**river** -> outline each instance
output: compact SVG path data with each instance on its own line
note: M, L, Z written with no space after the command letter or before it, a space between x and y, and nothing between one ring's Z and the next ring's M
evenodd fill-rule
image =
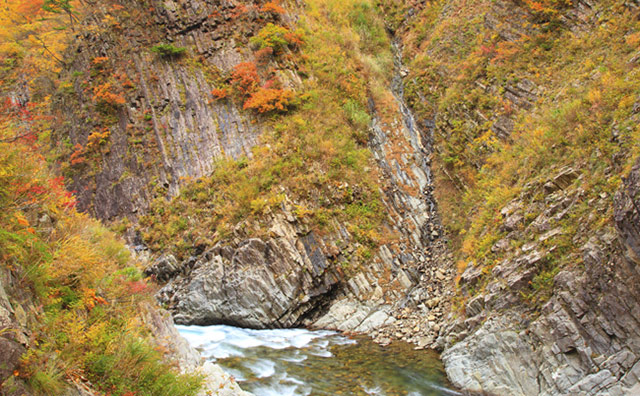
M254 330L220 325L216 326L177 326L180 333L208 359L219 365L236 379L242 387L258 396L339 395L431 396L440 395L459 395L456 391L451 390L437 353L423 350L414 350L412 345L400 342L384 347L379 346L366 337L348 337L332 331L311 331L303 329Z

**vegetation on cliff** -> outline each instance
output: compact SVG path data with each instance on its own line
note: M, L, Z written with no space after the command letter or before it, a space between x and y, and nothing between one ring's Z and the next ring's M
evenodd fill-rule
M140 219L145 240L153 250L171 249L182 258L195 246L210 245L228 236L240 221L252 220L250 233L258 237L269 229L265 215L287 200L294 202L296 216L316 228L332 231L336 221L343 223L363 247L358 252L365 256L384 238L384 215L379 189L380 182L366 144L371 112L393 113L395 103L388 90L393 65L389 40L375 6L369 0L335 1L307 1L301 10L295 10L301 17L295 26L281 26L267 23L249 40L255 49L256 61L237 64L227 81L213 92L218 100L241 100L245 110L253 109L266 114L259 118L266 131L250 159L221 159L211 175L186 185L180 195L167 204L165 196L157 197L148 214ZM277 66L296 70L302 81L295 92L283 87L278 79L269 79L269 69ZM374 109L367 108L370 96L378 106Z
M3 285L16 312L23 312L26 318L24 322L18 317L11 327L0 328L0 337L25 343L26 351L19 362L11 361L2 362L3 368L16 367L10 377L0 379L3 395L20 391L25 383L31 393L42 395L60 395L72 384L110 395L191 395L199 391L201 379L197 376L180 374L178 367L164 361L163 353L150 338L150 332L139 316L141 305L153 304L152 286L142 279L141 273L122 241L96 221L76 211L74 196L65 190L63 178L55 175L45 157L50 143L49 94L43 86L44 82L51 81L60 65L61 53L68 38L59 18L43 11L43 2L21 1L3 5L0 15L3 43L0 49L2 103L0 109L0 262L3 278L13 281ZM50 8L58 2L46 1Z
M522 296L525 301L542 302L550 295L554 275L564 266L580 266L579 249L595 231L611 226L611 206L595 205L601 200L611 201L623 175L628 173L638 148L637 106L640 83L637 64L638 30L637 11L623 1L605 1L586 5L582 2L528 1L518 4L496 1L436 1L414 6L415 15L404 23L410 4L394 1L382 1L391 26L404 37L406 58L411 72L404 82L411 104L421 118L435 121L437 196L443 218L453 237L461 271L476 265L486 274L521 246L531 249L539 245L548 252L547 264L541 267ZM579 198L571 207L540 227L545 211L555 202L548 195L557 189L568 198L578 191ZM555 179L569 172L568 185L552 186ZM513 215L514 224L505 226L505 217ZM549 230L556 230L551 237L540 235Z
M22 1L0 7L0 91L4 99L0 111L0 244L3 267L35 295L31 345L12 381L23 379L37 392L54 395L69 381L88 379L112 394L193 394L199 379L182 375L164 363L135 316L138 305L150 300L150 288L120 242L100 225L75 211L73 198L63 184L82 186L77 193L89 213L103 186L111 203L118 194L144 204L109 211L106 220L121 219L119 231L131 230L132 220L144 243L154 252L172 251L180 259L232 236L261 237L269 233L271 214L290 207L297 220L322 234L339 231L343 225L357 245L356 254L364 263L377 246L392 239L381 191L387 187L367 147L372 120L391 126L399 110L389 88L394 67L388 28L401 39L408 72L404 82L405 94L422 125L433 126L437 199L461 272L478 269L485 281L465 287L459 302L482 291L500 265L529 251L542 252L529 279L517 291L524 304L537 310L552 294L554 277L562 268L581 266L580 250L594 233L611 229L611 200L635 159L639 145L640 79L638 75L640 37L637 10L625 0L569 1L437 0L433 1L365 0L247 1L223 7L207 2L216 11L192 14L188 2L113 0L86 4L88 18L71 1ZM197 179L182 177L195 149L185 145L191 135L206 136L184 115L213 109L261 131L249 155L210 151L217 162L203 165ZM208 42L224 37L233 46L209 48L188 33L205 27ZM64 51L72 33L84 38L74 50ZM102 173L114 159L122 160L112 175ZM212 133L224 134L221 120L213 120ZM400 147L389 155L399 164L403 153ZM204 95L205 110L192 105ZM154 169L137 179L133 173Z

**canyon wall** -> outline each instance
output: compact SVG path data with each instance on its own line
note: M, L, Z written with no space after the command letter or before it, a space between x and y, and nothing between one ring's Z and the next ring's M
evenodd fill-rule
M635 3L627 2L431 2L390 2L384 3L388 24L405 45L405 57L409 71L405 81L409 102L419 119L434 120L434 169L437 198L445 224L455 242L453 251L460 268L454 307L437 340L449 378L460 388L504 395L617 395L638 393L638 283L636 182L637 176L637 51L628 38L637 32ZM606 93L607 100L590 97L596 91Z
M265 2L166 1L145 3L136 13L104 8L78 40L75 59L66 72L70 83L57 96L53 107L62 120L53 131L66 146L56 148L82 209L105 221L124 222L130 242L156 259L145 271L164 286L158 294L177 322L187 324L223 323L257 328L311 326L369 333L384 343L396 337L441 350L450 380L461 388L498 394L625 394L638 385L638 258L635 154L638 146L637 5L632 2L522 2L486 1L390 2L287 2L283 11L269 12ZM289 45L259 70L300 96L298 105L265 114L247 111L238 99L216 99L213 90L231 86L229 75L239 63L260 61L257 48L249 41L271 23L292 30L322 22L340 44L308 28L305 45ZM331 178L340 161L308 160L314 156L334 155L326 140L296 140L309 131L318 136L333 128L345 132L340 146L357 147L342 162L353 165L355 153L370 153L352 180L339 182ZM229 218L211 197L235 182L246 175L274 201L252 200L249 208ZM93 108L92 101L114 77L120 84L124 105ZM160 41L186 48L186 55L159 57L149 49ZM341 106L309 112L309 107L334 90ZM299 159L270 168L263 164L274 153ZM335 44L332 62L308 60ZM196 237L189 232L212 218L216 220ZM229 157L237 161L227 174L221 161ZM373 219L372 212L383 214L363 227L357 217ZM381 22L384 16L388 32L371 30ZM170 230L148 231L164 221ZM328 127L322 122L336 117L340 120ZM167 214L188 219L184 225ZM341 26L340 12L350 15ZM371 237L370 225L382 234Z
M285 192L286 199L257 219L238 220L229 235L210 244L187 246L188 254L176 258L170 251L154 250L155 261L146 272L165 285L158 296L180 324L224 323L250 327L288 327L305 325L365 332L391 325L378 336L385 341L398 332L425 347L436 339L433 327L443 317L454 274L437 213L429 164L431 148L429 125L418 126L403 100L400 53L391 56L391 45L382 29L394 74L393 81L384 88L389 102L378 103L378 97L367 98L372 121L360 146L373 152L365 172L375 175L385 231L390 241L370 248L352 231L350 223L331 218L327 232L297 214L302 203L296 195ZM217 100L211 92L225 83L237 64L258 61L249 41L264 26L273 23L294 27L306 10L304 4L287 4L287 14L264 12L267 2L150 2L139 10L123 13L119 7L99 6L70 53L74 60L65 72L69 83L55 98L53 108L60 120L53 133L65 144L58 147L63 170L72 180L68 187L78 192L79 208L105 221L137 221L138 217L166 204L181 193L182 187L212 174L223 157L252 162L252 147L260 144L262 130L274 127L269 118L244 110L236 100ZM302 91L303 83L312 85L315 77L302 72L296 53L289 51L269 61L267 66L284 86ZM108 108L101 107L96 92L107 83L126 103ZM158 41L189 49L182 57L160 57L149 50ZM326 184L330 195L341 195L360 186ZM137 234L130 227L128 236L139 251L144 249L143 227ZM104 137L100 144L91 144L97 127ZM427 322L418 319L421 314L432 319ZM256 233L256 224L267 225ZM341 127L352 128L345 119ZM167 247L177 241L166 240Z

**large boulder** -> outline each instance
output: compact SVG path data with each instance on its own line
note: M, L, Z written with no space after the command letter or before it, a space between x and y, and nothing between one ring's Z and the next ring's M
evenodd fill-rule
M296 326L325 300L329 299L332 291L341 279L339 273L327 260L320 242L311 233L297 238L259 239L250 239L240 242L237 246L219 245L202 255L188 275L174 279L161 290L158 295L161 302L165 303L173 313L176 324L227 324L255 328Z

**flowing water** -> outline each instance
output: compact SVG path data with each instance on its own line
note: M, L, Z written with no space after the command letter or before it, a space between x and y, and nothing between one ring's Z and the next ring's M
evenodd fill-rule
M303 329L263 330L244 329L227 326L178 326L180 333L208 359L215 362L232 375L244 389L258 396L331 395L385 395L389 396L446 395L459 395L456 391L450 390L442 365L436 353L431 351L416 351L410 344L396 343L383 348L364 337L347 337L331 331L311 331Z

